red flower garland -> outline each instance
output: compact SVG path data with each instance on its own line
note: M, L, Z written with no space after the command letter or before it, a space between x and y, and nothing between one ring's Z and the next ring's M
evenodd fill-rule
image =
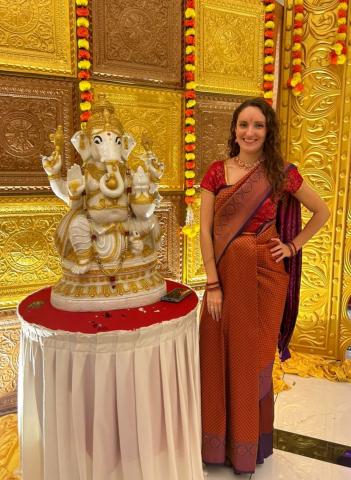
M348 0L339 0L337 15L337 19L338 27L335 42L332 47L332 50L329 55L330 64L345 64L346 60L347 47L346 43L347 21L347 15L349 3Z
M274 61L275 63L274 53L275 21L275 0L262 0L265 5L265 29L264 36L265 40L264 47L264 70L263 95L266 101L269 105L273 104L274 73Z
M299 96L304 90L304 86L302 80L302 48L303 30L304 8L304 0L295 0L294 9L294 28L293 32L292 63L291 74L288 80L287 84L292 90L293 96Z

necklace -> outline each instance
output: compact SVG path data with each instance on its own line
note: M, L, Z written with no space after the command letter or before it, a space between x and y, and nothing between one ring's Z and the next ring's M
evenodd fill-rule
M263 159L262 157L257 160L256 162L252 163L245 162L245 160L240 159L240 156L236 156L232 158L239 166L241 168L248 170L250 170L254 168L258 165L263 161Z

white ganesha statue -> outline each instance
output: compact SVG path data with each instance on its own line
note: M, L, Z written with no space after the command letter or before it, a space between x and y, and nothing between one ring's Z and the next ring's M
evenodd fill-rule
M85 129L75 133L71 141L83 160L83 168L75 164L68 169L66 179L61 177L63 132L60 126L51 138L56 148L50 157L42 157L43 166L48 176L52 190L61 199L69 205L70 209L59 224L56 234L56 246L62 258L63 275L60 281L52 288L51 303L59 309L71 311L95 311L143 306L158 301L166 291L165 281L157 271L157 256L161 235L159 223L154 212L161 199L158 190L158 182L163 174L164 166L151 151L148 142L144 142L145 153L132 165L128 165L128 158L135 145L135 141L130 134L126 133L114 112L114 107L102 96L93 107L92 115Z

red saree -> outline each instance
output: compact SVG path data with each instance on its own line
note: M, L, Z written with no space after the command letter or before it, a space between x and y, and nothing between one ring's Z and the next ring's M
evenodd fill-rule
M217 322L209 315L204 297L200 328L200 344L203 452L203 462L221 464L229 459L236 473L251 473L255 471L255 466L272 453L273 409L272 370L282 317L286 300L289 281L283 262L276 263L270 254L271 239L278 236L274 220L263 225L259 233L244 230L247 224L270 194L270 187L263 173L263 169L259 166L235 185L219 190L215 198L214 246L218 275L223 288L223 304L221 321Z

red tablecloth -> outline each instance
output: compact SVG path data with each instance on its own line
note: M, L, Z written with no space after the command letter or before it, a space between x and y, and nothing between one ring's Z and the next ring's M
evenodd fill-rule
M198 301L197 296L194 291L180 303L171 303L162 301L143 307L104 311L98 312L71 312L59 310L52 306L50 302L51 287L36 292L25 298L20 304L18 309L20 314L27 322L42 326L54 330L62 330L70 332L94 333L118 330L132 330L170 320L182 317L195 308ZM173 281L167 280L167 292L177 287L188 288L184 285Z

